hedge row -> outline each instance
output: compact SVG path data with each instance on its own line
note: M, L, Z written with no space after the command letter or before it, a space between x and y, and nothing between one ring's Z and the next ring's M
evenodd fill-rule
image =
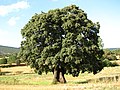
M20 60L14 59L7 58L9 59L5 58L1 58L3 59L0 59L0 64L9 64L16 63L18 66L20 64Z
M0 58L0 64L7 64L7 59L6 58L2 58L1 60Z

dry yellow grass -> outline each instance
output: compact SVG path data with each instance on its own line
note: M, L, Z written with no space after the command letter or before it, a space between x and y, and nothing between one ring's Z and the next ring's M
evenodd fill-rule
M18 67L13 67L5 68L1 68L1 72L9 72L9 74L16 74L19 73L17 74L22 73L34 73L34 70L32 69L28 66L16 66Z
M105 68L99 73L95 75L86 73L82 74L81 73L79 77L75 77L75 78L70 75L66 75L66 78L68 82L67 84L62 84L52 85L50 84L52 80L53 77L52 74L45 75L45 74L41 76L35 74L35 76L32 76L34 72L33 69L32 69L28 66L16 66L18 67L2 68L1 67L1 72L11 72L7 74L9 75L7 76L16 77L16 73L17 75L17 77L23 77L19 79L23 81L24 81L28 80L27 81L33 82L31 83L35 82L34 86L33 84L27 85L22 84L18 85L10 85L0 84L0 90L120 90L120 79L116 82L112 81L112 82L94 82L88 83L90 82L86 83L83 82L89 79L93 79L100 78L104 76L105 77L107 77L111 75L120 75L120 66L116 67L113 67ZM39 85L35 84L38 82L42 82L46 83L44 82L50 83L46 85L44 84L37 84ZM26 75L31 75L29 77L27 76L28 77L21 76L25 74L26 73L30 73ZM2 78L5 76L0 76L0 78Z
M89 83L91 84L86 84L72 85L62 84L58 85L60 84L56 85L43 86L39 85L0 85L0 90L120 90L120 86L118 84L118 87L116 83L115 86L113 83L109 84L105 83L99 84L101 83L95 83L97 84L93 83Z
M110 62L114 62L118 64L119 66L120 64L120 60L114 60Z

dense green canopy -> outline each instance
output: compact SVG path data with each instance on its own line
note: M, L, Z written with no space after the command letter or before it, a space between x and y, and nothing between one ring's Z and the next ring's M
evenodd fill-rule
M72 5L66 7L62 9L59 9L51 10L46 13L42 12L41 14L35 14L30 20L24 27L21 31L22 37L23 37L23 41L21 42L21 46L20 55L22 59L26 61L30 64L32 68L36 68L35 69L38 74L42 74L42 72L53 72L55 77L54 76L55 80L59 82L60 76L61 72L65 83L64 73L65 74L71 74L74 76L78 76L80 72L82 72L81 73L86 71L96 73L100 71L103 67L102 66L102 60L101 60L103 53L103 51L101 47L101 43L99 42L100 38L100 36L98 35L100 27L99 23L94 23L90 20L87 18L87 14L82 10L78 7L74 5Z

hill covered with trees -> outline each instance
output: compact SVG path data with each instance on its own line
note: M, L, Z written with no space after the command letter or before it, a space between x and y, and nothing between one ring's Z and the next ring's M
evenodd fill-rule
M6 46L4 46L0 45L0 55L5 54L18 53L19 52L19 48L12 47Z

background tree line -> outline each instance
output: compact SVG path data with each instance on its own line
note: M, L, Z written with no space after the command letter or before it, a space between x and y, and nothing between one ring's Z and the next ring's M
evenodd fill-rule
M12 63L17 63L15 64L19 65L21 61L20 60L18 57L18 54L16 53L12 53L14 54L10 54L0 55L0 64L8 64L12 65Z

